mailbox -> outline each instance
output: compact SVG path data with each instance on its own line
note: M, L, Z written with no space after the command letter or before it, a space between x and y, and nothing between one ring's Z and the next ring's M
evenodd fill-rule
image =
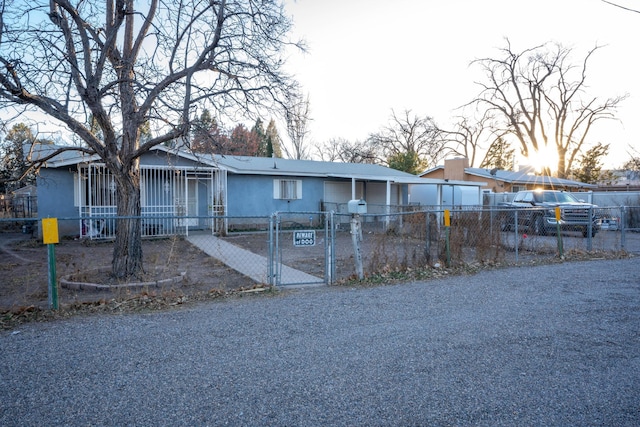
M348 212L352 214L366 214L367 212L367 208L366 201L362 199L356 200L358 199L353 199L355 200L350 200L348 203Z

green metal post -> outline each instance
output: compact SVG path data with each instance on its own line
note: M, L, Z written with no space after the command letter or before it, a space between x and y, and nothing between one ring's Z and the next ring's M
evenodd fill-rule
M450 240L450 226L445 226L445 233L446 253L446 266L449 267L451 266L451 261Z
M557 227L557 235L558 247L559 257L562 258L563 258L563 242L560 224L558 222Z
M48 270L49 272L48 277L49 281L48 292L48 296L49 308L55 310L59 309L58 298L58 294L56 274L55 244L48 244Z
M558 247L559 257L563 259L563 243L560 222L561 224L562 214L560 206L555 208L555 213L557 228L557 233Z

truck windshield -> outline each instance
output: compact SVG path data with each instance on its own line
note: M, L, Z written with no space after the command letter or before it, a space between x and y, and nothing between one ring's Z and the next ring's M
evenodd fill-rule
M560 192L544 192L546 193L535 194L536 201L540 202L551 203L573 203L578 201L574 196L568 193Z

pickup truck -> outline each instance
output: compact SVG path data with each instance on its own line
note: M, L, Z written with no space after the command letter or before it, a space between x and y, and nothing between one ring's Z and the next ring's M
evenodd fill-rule
M503 231L515 229L515 213L510 209L517 209L518 226L533 234L545 235L549 233L556 233L558 222L556 218L555 208L560 206L561 216L559 223L562 230L580 230L586 238L589 233L589 224L591 223L591 235L595 236L600 227L600 222L595 205L578 200L571 194L563 191L553 190L526 190L517 192L512 202L498 204L502 211L502 227Z

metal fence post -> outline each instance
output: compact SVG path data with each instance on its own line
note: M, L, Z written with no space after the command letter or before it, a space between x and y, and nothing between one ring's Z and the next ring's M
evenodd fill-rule
M621 232L621 250L625 250L626 242L626 236L625 232L626 226L626 216L627 207L625 206L621 206L620 228Z
M592 251L592 247L593 241L592 242L593 232L593 214L594 216L593 206L589 206L589 216L587 228L587 251L590 252Z
M279 245L280 225L280 220L281 220L280 216L277 212L274 214L275 218L275 248L274 246L275 269L274 273L275 279L275 284L276 286L280 285L281 275L280 277L281 271L281 257Z
M364 276L361 249L362 233L362 229L360 215L356 213L352 215L350 223L350 228L354 253L354 259L356 271L359 280L363 280ZM388 216L386 219L388 220Z
M336 278L336 259L335 244L336 238L335 213L332 209L330 212L330 221L329 223L331 240L330 245L330 250L332 255L331 258L331 277L334 282Z
M325 275L324 280L327 285L332 284L332 269L331 269L333 253L332 253L330 241L331 240L330 233L329 225L330 221L329 215L324 214L324 218L325 236L324 242L325 260Z
M519 250L519 237L518 226L519 222L518 217L518 209L515 209L514 216L514 234L515 256L515 261L518 262Z
M427 210L425 213L425 222L426 220L425 228L425 232L426 236L424 254L428 264L431 260L430 258L431 246L431 232L430 225L431 213Z
M268 276L269 286L275 286L274 275L274 241L274 215L272 214L269 218L269 226L268 249L268 273L267 271Z

